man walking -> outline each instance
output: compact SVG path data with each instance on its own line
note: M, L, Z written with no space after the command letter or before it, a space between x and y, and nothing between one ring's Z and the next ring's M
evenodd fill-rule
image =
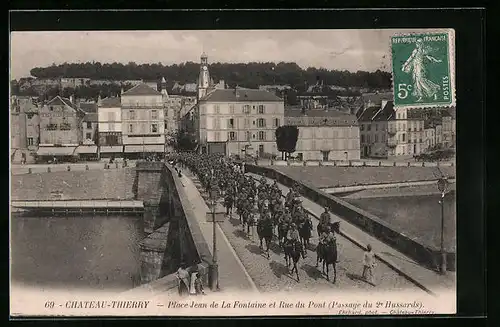
M371 245L367 244L367 249L364 253L363 262L363 269L362 278L366 281L374 286L375 286L375 284L373 278L373 269L375 266L375 260Z

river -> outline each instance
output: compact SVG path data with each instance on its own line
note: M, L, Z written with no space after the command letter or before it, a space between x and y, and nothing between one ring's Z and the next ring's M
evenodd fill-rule
M139 217L116 216L100 217L85 216L71 217L30 217L12 216L11 221L11 281L13 285L49 289L80 290L125 291L131 289L140 275L140 253L139 242L143 239L141 222Z

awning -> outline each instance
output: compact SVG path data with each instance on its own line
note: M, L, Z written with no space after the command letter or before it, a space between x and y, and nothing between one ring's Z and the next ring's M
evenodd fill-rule
M165 148L164 144L146 144L144 145L129 145L125 146L125 152L128 153L143 153L141 152L150 153L163 153Z
M123 146L121 145L117 146L101 146L100 148L100 152L103 153L122 153L123 151Z
M74 154L76 147L39 147L38 152L37 150L37 155L42 156L70 156L74 155Z
M75 153L78 154L96 154L97 152L97 146L95 145L81 145L77 147Z

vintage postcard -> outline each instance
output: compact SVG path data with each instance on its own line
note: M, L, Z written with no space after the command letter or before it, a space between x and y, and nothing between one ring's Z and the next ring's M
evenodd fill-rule
M213 316L302 315L423 315L456 313L456 132L454 32L450 29L363 29L355 30L219 30L10 32L10 169L11 175L10 214L10 314L14 317L39 316Z

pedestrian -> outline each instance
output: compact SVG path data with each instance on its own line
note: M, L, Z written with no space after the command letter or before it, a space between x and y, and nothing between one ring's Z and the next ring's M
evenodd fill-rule
M362 278L369 283L375 286L373 275L373 270L375 266L375 258L370 244L367 244L367 249L364 253L363 260L363 269Z
M195 294L198 295L205 295L205 294L201 278L199 276L199 272L196 272L195 275L194 288L195 286Z
M185 296L189 294L189 273L186 268L186 264L182 263L177 272L176 275L178 279L178 291L180 296Z

